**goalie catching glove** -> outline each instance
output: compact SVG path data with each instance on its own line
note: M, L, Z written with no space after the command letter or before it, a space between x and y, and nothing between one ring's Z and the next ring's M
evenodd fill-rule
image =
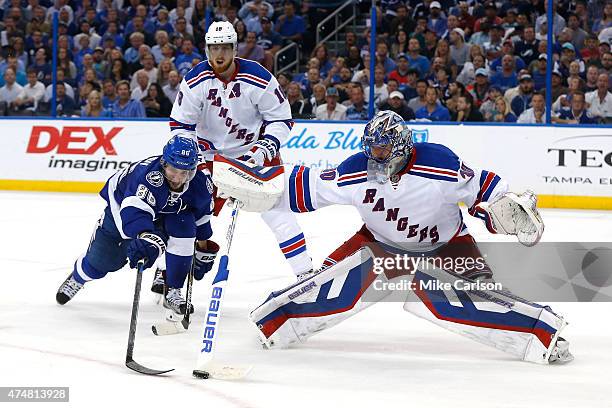
M239 201L243 210L255 212L264 212L275 206L284 191L284 166L257 166L251 163L216 155L214 159L212 177L219 195L227 196Z
M490 229L492 228L494 232L502 234L516 235L520 243L526 246L532 246L538 243L544 231L544 224L540 215L536 207L537 201L536 195L532 192L528 190L520 195L509 192L491 202L480 203L477 207L485 211L490 219Z

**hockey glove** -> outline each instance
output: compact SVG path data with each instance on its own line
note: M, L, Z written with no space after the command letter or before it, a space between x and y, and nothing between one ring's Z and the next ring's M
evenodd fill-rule
M144 269L150 268L154 264L156 260L166 249L166 245L163 238L156 233L150 232L143 232L136 238L131 241L127 249L127 253L130 267L135 268L140 260L144 260Z
M271 161L278 154L278 150L276 144L272 140L264 138L257 141L250 151L246 156L246 160L259 166L263 166L266 160Z
M207 249L202 251L196 249L195 255L194 279L201 280L206 273L210 271L213 265L218 252L220 248L218 244L211 240L207 240Z

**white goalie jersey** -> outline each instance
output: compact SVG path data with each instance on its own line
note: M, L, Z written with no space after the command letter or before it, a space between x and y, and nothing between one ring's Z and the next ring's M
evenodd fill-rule
M458 203L463 202L468 206L470 214L484 220L490 232L495 233L488 214L480 208L479 203L490 201L508 192L508 184L493 172L470 168L445 146L431 143L417 143L414 147L410 162L402 172L384 185L368 177L368 158L362 153L357 153L341 163L338 168L320 171L301 166L286 169L287 176L285 192L277 206L289 208L294 212L306 212L334 204L352 205L358 210L364 222L377 241L409 251L433 249L467 232Z
M278 152L281 145L288 137L293 124L290 107L275 77L257 62L235 57L236 72L228 82L215 75L208 61L201 62L188 72L180 85L180 89L173 106L170 119L170 126L172 135L190 136L198 141L205 160L211 160L216 152L229 157L239 158L248 152L259 138L264 138L273 142Z

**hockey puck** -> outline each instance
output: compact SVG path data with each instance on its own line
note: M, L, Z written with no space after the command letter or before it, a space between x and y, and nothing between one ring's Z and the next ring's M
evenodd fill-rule
M193 370L193 372L192 373L195 378L202 379L208 379L209 377L209 373L206 371L197 370Z

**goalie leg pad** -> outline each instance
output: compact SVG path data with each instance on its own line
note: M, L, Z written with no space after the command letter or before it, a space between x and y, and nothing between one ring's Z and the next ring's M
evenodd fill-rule
M368 292L367 302L362 299L364 293L378 276L372 271L373 261L373 253L368 247L361 250L330 267L305 280L278 291L272 293L264 303L250 313L250 319L258 329L262 343L269 348L284 348L296 343L302 343L316 333L333 326L377 302L391 293L387 291L376 291Z
M547 364L559 334L566 325L564 318L556 314L547 306L543 306L523 299L505 290L487 289L485 285L492 286L494 282L482 282L469 280L438 269L431 269L426 272L417 271L413 281L414 292L419 299L409 297L404 306L405 310L447 329L465 336L513 355L526 361ZM475 285L467 289L459 289L466 288L465 284Z

